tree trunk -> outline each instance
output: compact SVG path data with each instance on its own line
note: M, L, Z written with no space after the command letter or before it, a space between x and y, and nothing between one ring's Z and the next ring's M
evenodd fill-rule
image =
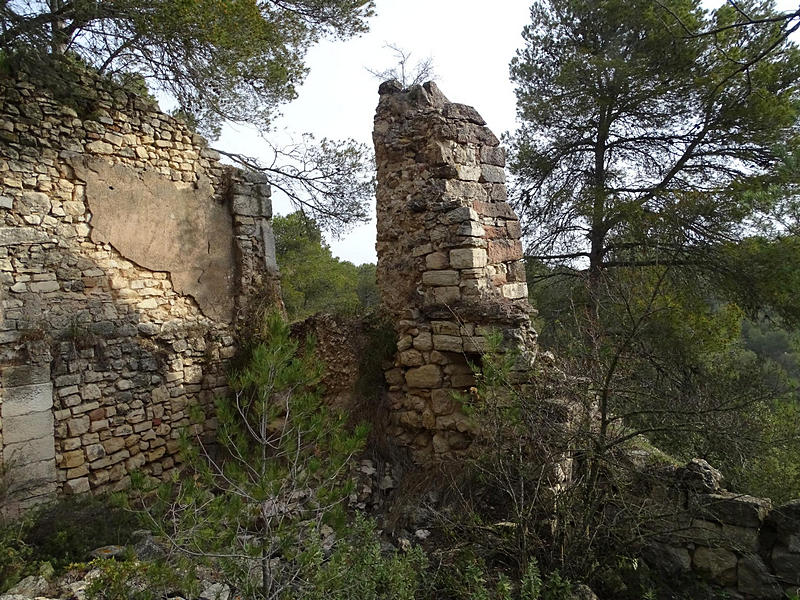
M53 16L51 23L51 53L62 55L66 52L68 45L68 37L65 30L66 26L65 18L60 14L64 6L63 0L48 0L50 11Z

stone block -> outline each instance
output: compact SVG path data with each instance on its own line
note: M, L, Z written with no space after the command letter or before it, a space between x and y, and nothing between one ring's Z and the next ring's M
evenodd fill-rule
M85 461L84 450L78 449L73 451L68 452L61 454L60 467L63 468L74 468L83 465Z
M411 388L437 388L441 385L442 379L441 369L436 365L425 365L420 367L409 369L405 374L406 384Z
M90 491L89 481L88 477L82 477L77 479L67 481L64 484L63 490L66 495L84 494Z
M681 575L690 571L691 567L691 556L689 552L686 548L673 546L656 542L651 542L644 547L643 552L643 557L650 566L659 571L671 575Z
M780 534L800 534L800 499L796 499L788 502L772 510L767 518L767 522L771 524ZM800 552L800 548L796 551Z
M488 260L486 249L476 248L462 248L450 250L450 264L453 269L465 269L486 267Z
M481 237L485 236L486 232L484 228L480 224L476 222L470 221L471 222L466 222L460 225L456 234L460 236L477 237Z
M385 372L385 378L387 383L391 386L398 386L404 384L404 378L403 374L402 369L396 368L395 369L391 369Z
M692 503L699 512L719 522L742 527L760 527L772 507L771 503L768 499L758 498L746 495L727 492L722 492L718 494L703 494L692 497Z
M456 177L460 180L478 182L482 175L482 168L478 166L472 166L458 164L454 165Z
M788 548L778 545L773 548L771 555L771 561L774 572L777 578L783 583L793 585L800 585L800 553L790 551Z
M447 213L444 217L444 221L449 224L456 223L462 223L472 221L479 221L478 213L473 209L466 206L462 206Z
M782 589L774 575L772 575L763 560L757 555L744 556L739 562L738 569L738 582L737 587L738 591L749 596L763 600L778 600L784 597Z
M192 384L201 383L203 378L203 373L201 365L193 365L184 369L184 379L187 384Z
M505 167L505 152L503 148L498 146L483 146L481 149L480 158L483 163L500 167Z
M489 241L487 250L489 263L494 264L520 260L523 254L522 245L519 240L498 239Z
M50 240L49 236L42 230L35 228L13 227L0 227L0 247L7 246L12 246L36 244L44 243Z
M504 202L490 202L476 201L471 204L475 211L482 216L493 218L500 218L517 220L517 217L510 205Z
M453 399L453 393L451 390L441 389L431 391L431 408L434 414L438 416L450 414L455 410L455 402Z
M413 347L416 349L424 352L433 349L432 337L430 332L421 332L413 338Z
M245 195L239 193L233 197L232 204L232 211L235 215L256 217L267 218L271 218L272 214L272 210L271 203L268 198L253 193Z
M465 352L474 353L483 353L487 351L489 346L488 342L485 337L477 336L465 336L463 339L463 348Z
M417 350L413 349L409 349L399 353L398 358L400 364L404 366L411 367L420 366L424 363L422 354Z
M18 464L23 465L55 459L55 449L53 436L47 438L39 438L12 444L7 443L3 449L3 458L5 463Z
M481 183L469 181L462 181L453 179L445 180L444 189L444 197L450 199L458 201L483 201L488 198L488 194Z
M86 144L86 150L88 153L101 154L105 155L114 153L114 149L112 145L106 142L99 140L94 141Z
M433 302L437 304L452 304L458 302L461 298L461 292L459 286L447 286L445 287L438 287L432 288L433 292Z
M6 482L9 487L9 491L17 493L23 490L31 490L26 494L19 494L20 496L37 495L48 493L47 489L58 480L58 474L54 459L50 458L42 461L25 463L26 464L18 463L7 464Z
M86 447L85 452L88 462L94 462L103 458L107 455L104 447L100 444L93 444Z
M41 281L39 282L33 282L29 284L29 288L31 292L38 293L47 293L57 291L60 289L60 285L58 281Z
M449 265L449 258L447 253L438 251L430 253L426 257L426 267L429 269L446 269Z
M481 166L481 175L480 179L482 182L497 183L505 183L505 171L503 167L485 164Z
M438 454L445 454L450 451L450 447L445 434L441 432L437 432L433 437L432 441L433 447L434 452Z
M439 286L457 286L459 281L459 272L452 270L436 270L432 271L427 271L422 274L422 280L424 285Z
M527 283L515 282L502 285L501 292L503 297L514 300L519 299L527 298L528 292Z
M52 384L48 382L35 384L12 387L3 390L3 400L1 409L3 418L22 415L35 412L49 411L53 405L53 391Z
M10 444L33 440L39 438L52 438L54 433L54 420L52 412L49 410L44 411L35 412L17 416L5 416L3 419L3 443Z
M128 472L134 471L144 466L146 462L146 457L144 453L140 453L128 459L125 464L126 468Z
M462 337L459 335L448 335L434 334L432 337L433 347L440 352L462 352L463 348Z
M31 365L13 365L5 367L2 371L2 383L4 388L8 388L22 386L37 384L46 384L50 382L50 369L48 365L43 366Z
M736 583L737 579L737 556L732 552L723 548L712 548L704 546L698 546L694 552L693 563L696 569L703 574L709 577L713 581L722 585L731 585Z
M456 336L460 335L460 326L458 323L449 321L432 321L431 324L432 330L434 334Z
M88 432L91 424L91 422L88 416L84 415L82 417L70 419L67 423L68 430L70 436L78 436Z

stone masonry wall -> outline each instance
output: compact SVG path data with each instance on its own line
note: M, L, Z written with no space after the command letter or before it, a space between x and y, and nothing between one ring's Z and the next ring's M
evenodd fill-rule
M769 499L730 492L722 488L722 475L704 460L694 459L685 466L659 474L657 486L649 491L654 510L648 512L658 515L656 535L644 538L649 540L644 549L644 560L673 578L698 577L724 589L727 597L766 600L775 600L800 596L800 499L775 507Z
M225 361L235 353L234 332L252 300L278 303L268 184L261 177L225 167L203 140L148 101L88 73L70 75L79 101L68 106L25 74L0 82L0 413L0 449L11 493L5 506L61 491L68 493L112 490L127 486L129 472L137 468L156 476L166 476L175 468L179 431L191 425L197 433L214 431L213 397L226 392Z
M487 345L487 336L494 330L502 335L504 347L519 351L518 375L529 372L536 352L536 335L531 325L518 219L506 201L504 150L479 114L471 107L449 102L432 82L405 90L395 81L382 83L373 134L377 164L377 275L384 308L394 317L399 340L394 368L386 372L393 418L392 434L421 457L458 453L469 445L471 425L453 401L453 391L465 391L475 383L467 360L477 360Z

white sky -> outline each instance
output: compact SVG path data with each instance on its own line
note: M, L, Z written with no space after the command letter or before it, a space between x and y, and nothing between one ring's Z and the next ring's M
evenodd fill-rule
M298 138L300 133L309 132L320 138L353 138L370 146L373 118L378 99L377 90L379 83L366 69L383 70L396 65L396 58L384 45L390 43L412 53L411 63L429 56L433 59L436 83L450 100L470 105L477 109L497 136L515 127L515 97L508 76L508 64L522 43L521 30L529 20L530 0L376 0L376 15L369 21L370 31L358 38L342 41L324 41L310 49L306 59L310 73L299 91L299 98L282 109L283 116L276 123L278 138L286 132ZM357 264L376 261L375 246L375 218L368 224L351 230L339 240L329 240L334 255ZM258 156L263 144L257 133L242 126L228 127L214 145L229 151ZM274 209L277 214L292 212L287 200L273 196ZM777 7L783 10L794 9L797 0L778 0ZM705 4L715 6L721 2L709 0Z
M310 71L295 101L283 108L283 117L276 123L277 127L298 134L311 131L316 137L353 138L372 147L371 135L379 82L366 69L383 70L397 64L391 51L383 47L387 42L412 52L411 63L429 56L434 60L435 81L450 100L474 106L497 135L514 127L515 103L513 88L508 79L508 65L515 51L522 43L521 30L529 18L529 0L496 0L492 3L478 0L376 0L376 16L369 20L370 31L360 37L342 42L323 41L308 52L307 61ZM337 240L329 240L334 255L357 264L376 261L375 246L375 220L367 225L353 229ZM255 132L241 126L227 128L214 146L230 151L257 156L263 143ZM274 196L274 210L281 215L292 211L288 203Z

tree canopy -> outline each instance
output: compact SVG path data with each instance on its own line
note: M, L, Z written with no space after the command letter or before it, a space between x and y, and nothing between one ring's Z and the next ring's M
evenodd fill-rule
M541 0L531 8L532 22L523 32L526 44L511 64L511 76L517 87L518 113L523 125L512 138L512 167L519 184L515 203L527 225L531 254L547 261L584 261L594 273L617 266L715 264L717 251L758 231L771 240L788 232L776 215L787 207L800 182L800 171L785 166L795 162L800 144L797 125L800 112L800 50L786 38L793 19L779 19L771 2L728 3L708 14L698 0L632 1ZM741 22L740 10L751 16L751 25L727 27Z
M276 254L281 274L283 299L290 320L299 320L319 312L353 314L366 311L377 306L379 299L375 275L375 265L369 263L356 266L347 261L341 261L333 256L330 249L323 239L319 227L315 221L298 211L285 216L276 216L273 220L276 243Z
M224 119L243 120L259 125L267 124L276 106L295 97L297 87L305 75L304 55L308 47L324 35L347 37L365 30L365 19L372 14L373 3L369 0L120 0L100 2L93 0L11 0L0 5L0 47L6 54L21 52L56 55L71 53L106 74L134 72L143 75L153 88L166 92L177 100L183 111L203 123L213 125Z

